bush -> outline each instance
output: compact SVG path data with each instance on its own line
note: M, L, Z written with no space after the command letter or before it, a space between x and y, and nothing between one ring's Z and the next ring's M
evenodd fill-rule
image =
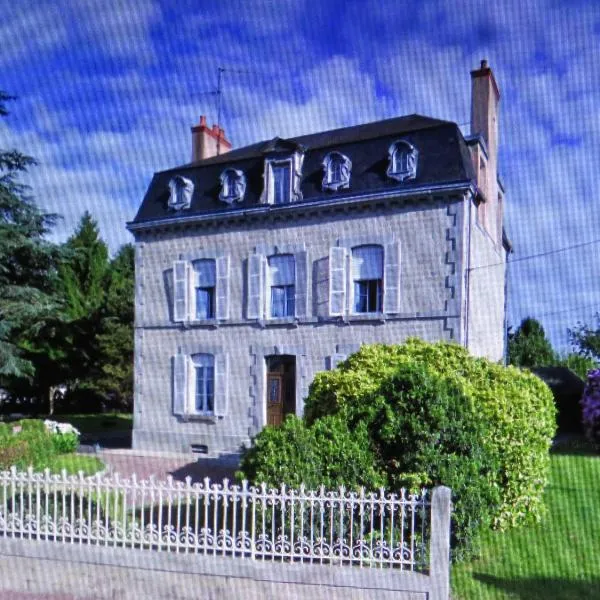
M482 358L474 358L462 347L456 344L441 342L430 344L412 337L403 345L390 346L380 345L366 346L339 365L338 369L317 374L309 392L305 407L306 420L310 424L324 415L339 413L342 408L372 396L400 366L412 363L424 365L461 391L475 408L478 416L488 424L490 433L481 443L493 454L497 469L489 485L497 487L500 499L492 514L492 525L500 529L519 524L538 521L543 513L542 495L549 469L549 448L556 429L556 412L551 391L543 382L530 373L511 367L503 367Z
M588 372L586 384L581 402L582 410L582 422L585 435L588 440L594 445L596 449L600 449L600 369L596 369Z
M279 487L282 483L296 488L303 484L309 489L316 489L322 485L329 489L344 485L348 488L357 488L364 486L373 489L386 484L385 477L375 469L375 459L370 450L366 427L362 425L351 433L342 419L331 417L323 419L309 429L301 420L290 414L279 428L268 427L262 430L253 441L252 447L245 450L239 471L235 474L238 479L246 479L255 484L265 483L272 487Z
M430 344L411 338L402 346L367 345L331 371L319 373L312 384L305 405L304 425L297 421L278 430L267 428L257 437L242 466L252 476L268 477L271 483L313 483L336 484L416 488L444 484L453 488L453 525L454 557L468 553L481 530L490 525L501 528L539 520L543 512L542 495L548 472L550 443L555 430L555 410L551 391L537 377L512 367L507 368L470 356L463 347L447 343ZM349 467L352 460L359 466L355 471Z
M31 419L25 419L8 424L4 423L0 424L0 468L6 469L13 465L20 469L25 469L31 466L36 470L41 470L49 466L54 457L59 454L70 453L75 451L78 445L79 437L78 431L70 425Z

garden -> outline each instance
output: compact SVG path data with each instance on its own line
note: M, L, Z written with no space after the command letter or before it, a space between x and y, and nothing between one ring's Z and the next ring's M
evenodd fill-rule
M76 474L81 471L86 475L92 475L104 469L104 464L97 457L77 454L80 432L70 424L47 420L27 419L6 423L0 423L0 470L5 470L13 466L20 470L24 470L31 467L36 471L43 471L47 469L52 473L58 473L64 470L70 474Z

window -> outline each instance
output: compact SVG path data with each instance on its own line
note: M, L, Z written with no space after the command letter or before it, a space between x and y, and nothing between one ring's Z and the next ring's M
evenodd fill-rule
M356 247L352 249L352 272L355 313L373 313L382 311L383 287L383 247L374 245Z
M201 414L212 414L214 410L214 357L210 354L197 354L192 356L192 360L194 371L194 412Z
M294 255L276 255L268 258L269 279L270 291L270 317L275 318L295 316L295 262Z
M387 172L388 176L400 182L407 180L411 180L416 178L416 174L418 157L418 150L408 142L401 140L393 143L388 150L389 154L389 164Z
M344 155L338 152L330 152L325 158L323 162L324 174L322 185L324 189L336 190L349 188L350 182L350 176L352 165L351 161Z
M244 173L239 170L228 168L223 171L220 177L221 185L221 191L219 195L220 200L229 204L242 201L246 190L246 179Z
M302 151L297 151L282 157L266 158L264 166L264 187L261 197L261 202L266 204L279 205L295 202L302 200L301 183L301 178L304 155Z
M286 318L293 317L299 319L307 317L309 313L308 302L308 273L309 269L308 254L303 246L264 246L248 257L247 266L247 285L246 318L261 321L276 318Z
M229 374L227 353L204 351L198 353L190 354L178 353L173 358L173 415L189 418L206 416L213 417L221 417L226 415L227 411Z
M172 319L176 322L183 322L209 320L225 320L229 318L229 256L219 256L210 251L203 251L195 254L194 260L178 260L173 263L173 292Z
M193 194L194 188L192 181L179 175L177 175L169 181L169 194L170 192L168 203L169 208L176 210L188 209L191 204L191 199Z
M287 162L280 164L276 163L272 165L273 197L273 204L284 204L290 202L290 170L291 164Z
M194 262L195 282L195 293L196 319L211 319L215 318L215 299L216 277L216 269L215 260L209 259L205 259Z
M338 246L330 247L328 268L329 282L329 317L347 317L345 316L371 314L375 318L381 318L381 314L398 314L400 310L400 243L392 238L381 244L368 243L356 238L354 240L340 241Z

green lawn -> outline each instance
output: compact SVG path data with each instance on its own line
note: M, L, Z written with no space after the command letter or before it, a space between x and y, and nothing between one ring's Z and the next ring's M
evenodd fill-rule
M95 456L89 456L73 454L61 454L50 458L48 466L52 473L59 473L65 468L69 474L78 474L80 470L86 475L92 475L105 468L104 463Z
M56 415L49 418L58 422L70 423L82 433L86 434L110 431L130 431L133 426L133 416L129 413L108 413L104 414L83 414L61 415Z
M556 452L552 455L550 480L545 496L549 514L539 526L512 530L504 533L491 532L483 539L481 558L468 563L454 565L452 571L452 600L509 600L579 600L600 598L600 456L587 452L584 446L576 445Z

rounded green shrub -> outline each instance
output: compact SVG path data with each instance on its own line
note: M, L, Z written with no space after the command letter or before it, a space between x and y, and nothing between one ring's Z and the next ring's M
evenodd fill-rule
M556 427L554 402L549 388L533 374L510 367L504 367L482 358L474 358L462 347L456 344L443 342L431 344L412 337L403 345L388 346L382 345L364 346L334 370L317 374L311 386L305 406L305 418L309 425L326 415L347 414L358 403L368 403L396 378L395 373L410 364L423 366L460 392L464 399L463 404L454 406L455 418L462 420L476 416L479 423L473 424L478 436L485 430L485 435L470 452L481 452L493 467L486 467L486 486L497 492L498 502L492 506L491 521L494 527L501 528L539 520L543 512L542 493L547 480L549 465L549 449ZM452 436L460 433L460 428L454 428ZM459 490L453 489L457 503ZM428 473L434 466L430 464L425 468ZM451 484L443 480L439 483Z

